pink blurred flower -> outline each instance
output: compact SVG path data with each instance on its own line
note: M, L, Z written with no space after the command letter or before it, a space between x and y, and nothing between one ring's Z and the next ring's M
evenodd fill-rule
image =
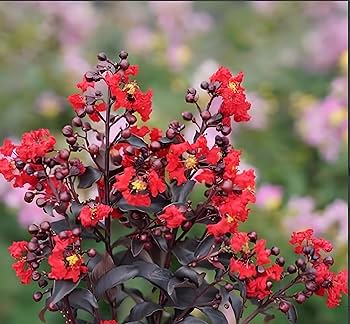
M25 202L23 198L27 188L17 188L15 189L7 182L1 177L0 182L0 201L1 201L10 208L16 209L16 213L19 224L23 227L27 227L29 225L34 223L39 224L44 221L50 221L48 222L56 221L63 218L60 216L52 217L43 212L41 208L37 207L35 202L29 204Z
M261 208L269 210L277 209L281 204L283 195L283 188L280 186L269 184L265 184L261 185L257 190L256 197L256 205Z
M318 235L322 235L327 234L332 235L332 230L335 231L334 239L337 240L338 244L343 244L347 242L348 232L348 205L345 201L338 199L329 204L323 211L315 210L315 202L313 198L309 197L292 197L287 205L287 215L283 222L288 231L299 231L308 228L313 228Z

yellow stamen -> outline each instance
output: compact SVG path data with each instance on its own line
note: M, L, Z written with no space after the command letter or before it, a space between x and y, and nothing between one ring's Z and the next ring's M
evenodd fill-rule
M235 219L235 217L228 214L227 213L226 219L229 224L233 223Z
M330 114L330 116L329 120L331 125L334 126L339 126L339 125L347 120L347 110L342 108L339 108Z
M198 162L196 157L194 156L196 155L189 155L185 161L184 163L186 168L188 169L192 169L196 167L197 163Z
M95 207L91 208L90 209L91 215L91 219L94 219L97 214L97 208Z
M249 254L250 250L248 242L246 242L242 247L242 251L247 254L248 252Z
M124 86L123 91L124 91L128 94L130 95L134 95L134 94L139 87L138 86L136 81L133 81L129 83Z
M80 260L80 256L76 255L78 254L73 254L73 255L66 257L66 261L68 262L69 266L73 266Z
M144 190L147 188L147 184L143 181L138 179L139 180L136 180L131 183L132 189L133 190L138 191L136 192Z
M228 88L230 89L235 93L239 92L238 91L238 84L236 82L232 81L230 83L229 81Z

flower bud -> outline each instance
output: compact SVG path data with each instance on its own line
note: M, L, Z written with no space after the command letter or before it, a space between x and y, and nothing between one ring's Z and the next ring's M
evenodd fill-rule
M211 117L211 113L209 111L205 110L201 112L201 118L205 121L209 120Z
M318 288L318 284L314 281L307 281L306 283L305 281L305 286L307 290L309 290L313 292L317 290Z
M77 237L80 236L82 231L81 232L81 228L77 227L72 230L72 234Z
M286 303L288 302L282 301L279 304L279 308L283 313L287 313L288 312L290 308L290 304Z
M327 256L323 259L323 263L329 266L332 266L334 264L334 260L333 257L329 256Z
M127 52L123 50L121 51L120 51L119 55L120 59L126 59L128 56L128 52Z
M176 132L172 129L171 128L167 130L166 133L166 137L170 139L172 139L176 136Z
M287 270L289 274L292 274L296 272L297 270L297 268L293 265L289 265L291 266L288 266Z
M122 59L119 64L119 66L122 68L120 69L127 70L130 65L130 64L127 59Z
M182 115L183 119L187 121L191 121L193 117L193 114L191 112L185 111L187 112L183 112Z
M48 284L48 282L44 279L40 279L38 282L39 287L42 288L46 287Z
M277 247L272 247L271 250L271 255L277 256L278 254L279 256L280 251L281 250Z
M47 221L45 221L41 223L40 226L41 230L46 231L50 230L51 226L49 222Z
M59 195L60 201L65 202L69 202L71 199L71 195L68 191L64 191L65 192L61 192Z
M285 261L284 257L279 257L275 259L277 260L274 262L280 266L284 266L285 262Z
M305 260L302 258L298 258L295 262L296 266L301 269L305 268L306 264L305 265Z
M31 203L33 200L35 196L36 195L32 192L29 191L25 193L24 197L24 201L28 203Z
M230 134L232 130L231 127L227 126L223 126L222 130L221 128L221 133L225 136L229 135Z
M204 82L201 82L200 86L203 90L207 90L209 86L209 83L206 81L202 81Z
M37 225L33 224L32 224L28 226L28 230L29 234L34 235L38 233L39 231L39 227Z
M306 298L306 297L303 293L299 293L293 298L295 299L297 303L301 304L305 302Z
M135 124L137 120L137 119L134 115L130 114L126 114L125 117L127 122L131 125Z
M32 274L32 280L34 281L38 281L41 277L41 276L40 272L36 271L33 271Z
M152 141L150 145L151 150L154 152L159 151L161 148L161 143L158 141Z
M38 291L39 292L35 292L33 295L33 300L36 302L38 302L42 299L43 295L42 293Z
M121 136L125 139L129 138L131 136L131 132L129 128L127 128L121 131Z
M94 144L90 144L92 145L89 145L88 149L90 154L93 155L97 155L99 153L99 149L98 145Z
M247 235L250 241L254 243L257 241L257 233L253 231L254 232L249 232Z
M87 251L87 255L91 258L95 257L97 253L95 249L92 248Z
M69 137L73 135L73 129L71 125L65 125L62 129L62 133L65 137Z
M97 59L100 61L106 61L107 59L107 57L105 53L103 52L102 52L97 55Z

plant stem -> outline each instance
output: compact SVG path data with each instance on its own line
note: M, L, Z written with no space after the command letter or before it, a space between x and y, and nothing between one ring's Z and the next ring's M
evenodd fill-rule
M291 287L298 281L299 277L298 275L297 277L290 282L287 286L279 290L272 295L254 311L245 319L243 320L242 324L248 324L252 320L259 314L264 311L266 307L272 303L276 297L278 297Z
M65 312L67 317L66 322L68 324L75 324L75 318L70 305L69 301L68 296L65 296L64 299L65 308L66 312Z
M109 192L110 194L109 185L109 160L110 142L109 144L110 138L110 113L112 104L111 100L110 89L108 92L108 107L106 112L105 131L105 151L104 180L104 184L105 194L104 201L106 205L110 205L109 198ZM106 250L114 261L110 242L111 238L111 216L109 215L106 219L105 225L106 227L105 238L105 242Z

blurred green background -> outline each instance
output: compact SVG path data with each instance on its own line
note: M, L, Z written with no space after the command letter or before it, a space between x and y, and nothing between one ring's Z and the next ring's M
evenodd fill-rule
M235 73L241 70L245 72L245 86L252 105L252 121L245 125L234 126L233 144L243 151L244 166L254 167L258 175L257 205L252 208L250 219L243 229L255 230L272 245L279 245L287 259L292 260L292 251L287 242L292 231L312 227L321 235L335 242L336 269L346 268L348 235L347 170L348 71L347 58L347 44L348 9L346 1L281 2L267 1L235 2L218 1L178 2L0 2L0 139L8 137L19 139L23 131L44 127L59 135L61 127L74 115L65 98L72 93L86 70L96 62L96 53L103 51L114 58L121 49L129 51L131 63L140 65L139 83L143 89L150 88L154 90L154 111L151 124L166 128L169 121L180 117L181 112L190 109L183 100L187 86L196 86L214 72L219 65L226 65ZM39 210L22 202L23 191L13 191L1 178L0 185L0 210L3 218L0 233L0 245L2 278L0 288L0 322L8 324L38 324L37 314L41 306L30 299L34 288L21 286L15 277L7 250L12 241L27 238L25 226L44 217ZM298 309L301 323L347 323L347 299L338 309L328 310L323 299L315 297ZM48 314L48 323L63 323L63 319L57 314ZM280 317L276 322L283 323Z

